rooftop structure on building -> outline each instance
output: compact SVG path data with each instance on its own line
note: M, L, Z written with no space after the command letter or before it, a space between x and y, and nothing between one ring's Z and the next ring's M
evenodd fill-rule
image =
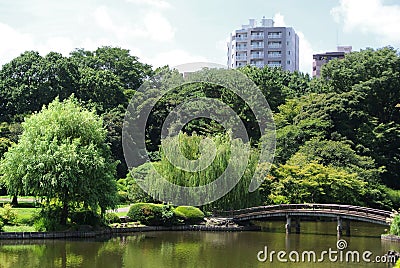
M273 19L267 19L264 17L258 25L255 19L250 19L248 25L242 25L242 28L234 31L230 36L228 44L227 62L228 68L238 68L246 65L250 65L262 68L266 65L270 67L279 67L284 70L293 71L299 71L299 38L295 31L292 27L275 27Z
M330 61L330 60L335 59L342 59L346 56L344 55L352 51L352 46L337 46L337 51L333 52L327 52L319 54L314 54L313 57L313 77L320 77L321 75L321 70L322 66Z

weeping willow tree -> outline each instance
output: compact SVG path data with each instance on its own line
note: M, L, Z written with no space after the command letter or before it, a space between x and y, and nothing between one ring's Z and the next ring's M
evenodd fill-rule
M191 135L181 133L174 137L170 137L164 140L160 150L161 160L154 165L155 169L149 172L144 180L151 180L154 182L150 187L150 191L157 200L164 201L162 197L180 194L175 192L167 192L175 190L162 187L154 177L161 175L162 177L175 185L190 187L194 187L206 185L212 182L221 176L226 176L226 170L229 164L232 169L231 174L236 172L242 174L241 178L237 184L223 197L211 203L204 205L203 209L209 210L214 209L220 209L225 210L243 208L261 204L259 192L257 191L250 193L248 189L258 162L258 154L257 150L253 149L238 139L231 139L229 134L223 134L212 137L208 137L200 136L195 134ZM192 197L205 196L211 193L202 191L197 188L193 188ZM248 154L234 153L232 149L232 143L240 150L248 150ZM225 187L227 185L215 184L215 187ZM131 178L137 177L134 170ZM230 183L230 177L227 177L226 183ZM249 156L246 160L243 155Z

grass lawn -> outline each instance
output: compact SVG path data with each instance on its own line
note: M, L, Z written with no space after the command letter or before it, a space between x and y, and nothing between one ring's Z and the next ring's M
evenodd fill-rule
M123 216L127 216L127 212L116 212L115 214L119 216L119 217Z
M40 209L36 208L12 208L11 210L17 214L17 222L25 221L28 220L33 217L33 216L37 211L38 213Z
M22 225L14 226L6 225L3 227L3 231L6 232L34 232L36 231L34 227L35 226Z
M21 200L28 200L26 199L31 200L36 198L33 196L18 196L18 201ZM12 197L8 195L4 195L6 196L0 196L0 199L6 199L11 201L12 199Z

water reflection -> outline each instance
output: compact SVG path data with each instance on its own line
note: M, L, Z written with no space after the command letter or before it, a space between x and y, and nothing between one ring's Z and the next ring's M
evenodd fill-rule
M335 230L335 223L302 222L301 228L301 234L285 234L284 223L280 222L262 223L263 229L269 231L257 232L225 233L217 232L156 232L133 234L129 236L113 237L96 240L48 240L0 241L0 268L37 267L138 267L150 268L165 267L169 268L182 267L206 268L211 267L308 267L391 267L386 265L368 264L358 264L346 265L338 263L300 263L296 264L284 263L260 263L257 259L257 253L267 245L270 250L290 252L294 250L301 251L309 250L320 251L326 250L330 247L336 247L337 236ZM380 226L361 223L352 224L352 237L342 236L348 243L349 249L362 251L369 250L377 254L383 254L390 250L400 251L400 244L381 241L379 237L383 230Z

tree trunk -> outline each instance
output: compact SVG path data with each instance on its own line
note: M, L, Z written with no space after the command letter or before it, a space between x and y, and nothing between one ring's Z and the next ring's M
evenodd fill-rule
M63 227L64 226L67 224L68 212L69 208L68 205L68 201L64 201L63 204L62 210L61 212L60 223Z
M17 207L18 205L17 195L13 195L13 197L11 203L11 204L13 207Z

